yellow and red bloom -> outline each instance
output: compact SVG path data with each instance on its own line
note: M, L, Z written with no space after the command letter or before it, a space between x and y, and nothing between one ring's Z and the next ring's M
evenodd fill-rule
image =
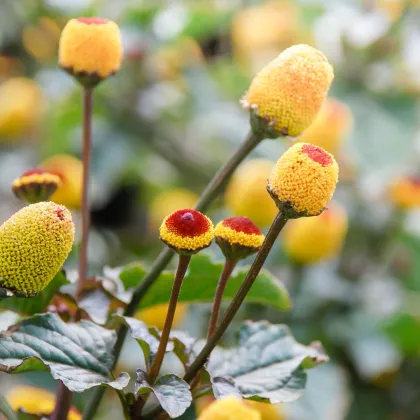
M307 216L316 216L323 212L327 204L331 199L336 187L338 180L338 166L333 156L320 147L306 143L297 143L286 151L276 164L268 180L267 189L273 198L279 210L283 212L284 216L288 218L295 218Z
M233 396L229 396L218 400L216 400L203 410L197 420L261 420L262 418L259 412L249 406L243 401Z
M118 25L114 22L103 18L95 17L82 18L72 19L68 22L62 32L59 44L59 63L62 68L74 76L84 85L93 86L102 80L117 72L121 66L123 55L122 45L120 31Z
M251 116L251 124L255 132L260 132L267 137L275 138L281 135L295 137L300 135L305 129L309 127L317 115L325 99L334 76L333 69L324 55L319 50L303 44L291 47L285 50L275 59L264 67L254 78L248 91L242 101L244 108L250 110Z
M224 220L218 223L215 228L215 236L216 242L220 247L226 258L234 261L248 257L259 250L264 240L264 236L256 225L249 219L246 217L242 216L240 217L232 217Z
M214 227L212 221L206 216L200 212L193 209L185 209L176 211L165 218L160 228L160 238L165 244L180 254L194 254L209 246L214 238Z
M61 184L61 180L59 176L41 169L34 168L27 171L22 175L14 180L12 184L12 190L16 196L30 204L42 201L47 201Z
M290 259L300 264L309 264L332 258L339 254L343 245L348 226L348 220L347 215L344 209L336 203L332 202L326 210L319 216L290 221L288 225L286 226L282 240L282 247Z
M389 196L393 204L398 207L402 209L408 210L420 207L420 177L416 176L406 176L398 179L392 183L389 189Z
M0 226L0 286L17 293L24 295L34 295L46 287L63 265L72 247L74 239L74 226L70 212L63 206L50 202L41 202L24 207Z

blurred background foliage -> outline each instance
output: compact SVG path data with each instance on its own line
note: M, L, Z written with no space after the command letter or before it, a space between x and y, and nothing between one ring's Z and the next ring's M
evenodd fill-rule
M21 206L10 190L11 181L30 167L43 166L61 175L64 184L53 199L72 208L77 223L80 204L81 90L70 77L57 68L57 46L61 29L70 17L97 15L118 21L123 35L125 59L122 71L98 88L95 99L92 189L93 232L89 246L92 273L99 273L103 265L116 266L135 260L151 262L160 248L157 229L162 218L175 209L192 206L209 179L249 131L248 116L238 103L256 71L288 46L304 42L322 50L334 66L336 75L330 97L315 124L298 140L316 143L335 153L340 165L340 181L331 210L317 218L292 221L269 258L269 268L285 282L295 303L288 314L251 303L243 308L224 340L229 344L242 317L288 323L299 342L322 341L332 361L310 372L306 394L300 401L278 407L279 417L294 420L418 420L420 416L420 143L420 28L420 2L415 0L275 0L271 1L221 0L32 0L2 1L0 7L0 217L2 222ZM214 221L236 214L249 216L265 230L273 218L273 207L264 187L271 165L290 145L289 139L266 140L236 173L225 194L209 212ZM179 309L179 323L192 334L203 336L209 313L209 305L193 305ZM54 384L45 374L20 377L0 376L0 389L5 393L22 382L54 390ZM136 370L142 358L129 343L121 361L122 369ZM101 418L120 418L118 402L112 394L102 406ZM166 308L138 315L146 321L158 326ZM15 319L6 311L0 315L2 329ZM88 396L82 395L74 401L81 410ZM70 269L76 262L73 256L68 263Z

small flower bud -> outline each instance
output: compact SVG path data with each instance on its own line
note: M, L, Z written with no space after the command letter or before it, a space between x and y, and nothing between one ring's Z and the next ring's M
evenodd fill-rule
M286 151L275 165L267 183L267 189L273 198L279 210L283 212L284 216L288 218L295 218L309 216L315 216L323 212L327 204L331 199L338 181L338 166L333 156L321 148L312 144L302 143L297 143Z
M420 177L414 176L406 176L398 179L392 183L389 189L389 195L390 199L395 206L402 209L408 210L420 207Z
M245 402L233 396L228 396L214 402L207 407L198 418L198 420L262 420L260 413L247 405Z
M259 250L264 240L264 236L256 225L251 220L246 217L231 217L220 222L216 225L215 234L216 243L218 244L226 258L235 261L246 258Z
M102 80L117 72L121 66L123 53L120 32L118 26L115 22L106 19L95 17L85 18L71 19L66 25L62 32L59 45L59 63L61 67L72 75L83 85L87 87L93 87Z
M210 245L214 237L214 228L213 224L209 218L203 214L193 209L184 209L174 212L165 218L160 228L160 238L165 244L180 254L191 255L196 253Z
M0 227L0 286L15 292L22 292L29 296L37 293L46 287L63 265L72 247L74 239L74 225L69 211L63 206L50 202L42 202L25 207L15 214Z
M339 254L343 244L347 231L348 222L346 213L344 209L336 203L331 203L328 208L320 215L315 217L305 218L291 221L286 227L283 235L282 246L285 252L291 260L301 264L309 264L314 263L331 258Z
M61 184L61 180L59 176L48 172L42 169L32 169L27 171L21 176L19 178L15 179L12 185L12 190L17 197L31 204L43 201L48 201L52 195Z
M325 99L334 76L333 69L324 55L316 49L304 44L291 47L285 50L275 59L264 67L254 78L247 93L241 102L244 108L250 110L253 130L260 133L269 138L275 138L281 136L288 136L295 137L300 135L305 129L309 127L317 115Z

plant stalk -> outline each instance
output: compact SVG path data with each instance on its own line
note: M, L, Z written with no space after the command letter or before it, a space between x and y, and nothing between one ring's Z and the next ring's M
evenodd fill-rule
M17 415L10 406L7 401L3 396L0 396L0 413L4 415L5 419L10 420L18 420L18 416Z
M203 192L195 208L199 211L205 212L220 194L224 186L228 181L236 169L244 160L253 149L263 140L262 136L250 131L247 137L231 157L219 171L215 175ZM165 246L150 268L149 272L135 290L131 300L124 312L124 316L133 316L141 300L145 295L149 289L169 263L175 252ZM92 420L93 417L100 403L105 391L103 387L98 387L95 391L83 415L83 420ZM126 326L121 326L118 331L117 341L114 350L114 368L118 360L128 329Z
M56 404L53 412L51 416L51 420L67 420L69 411L70 409L73 396L72 392L68 390L68 388L59 379L57 387Z
M93 88L83 87L83 148L82 157L83 169L82 192L82 205L81 209L82 223L82 233L79 257L79 275L77 287L77 295L80 296L86 281L87 276L88 258L87 252L88 250L88 243L90 219L89 198L89 179L91 163L92 135L92 122L93 100Z
M218 342L226 330L236 314L253 284L264 264L273 245L288 219L284 218L281 212L279 212L270 228L262 246L257 255L244 281L232 301L220 323L203 348L185 374L184 379L188 383L192 381L196 375L205 363Z

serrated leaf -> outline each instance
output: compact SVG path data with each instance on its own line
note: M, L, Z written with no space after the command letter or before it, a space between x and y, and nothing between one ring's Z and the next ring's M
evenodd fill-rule
M183 284L179 298L179 302L197 303L200 302L212 302L214 298L217 283L223 268L223 263L213 261L211 256L207 254L201 254L193 257L190 264L189 269L184 279ZM291 305L290 299L287 290L281 282L266 270L262 270L247 296L246 300L250 302L257 302L274 308L280 310L288 310ZM142 299L140 308L150 307L155 305L169 302L171 292L174 279L174 274L171 272L163 272L151 287L145 297ZM234 272L227 285L224 294L224 300L231 300L243 282L249 270L249 266L239 266ZM120 274L120 278L124 278L127 275L123 269ZM132 276L134 271L132 265L127 268ZM135 283L141 282L142 277ZM136 273L141 276L140 270Z
M65 324L57 314L44 314L34 316L0 333L0 371L12 374L31 371L48 370L56 380L61 380L71 392L81 392L96 386L105 385L121 390L129 383L129 375L124 372L114 381L112 377L111 370L114 360L112 350L116 341L116 332L101 327L89 321L82 321L78 323Z
M54 278L37 296L30 298L22 298L14 297L2 300L0 303L0 309L7 309L25 315L33 315L37 313L43 313L49 305L53 297L62 286L69 283L63 271L60 271Z
M153 392L162 407L168 414L172 418L178 417L182 415L192 403L192 397L189 385L181 378L174 374L166 374L159 377L152 387L148 382L146 373L141 370L137 370L137 378L135 384L135 394L142 394L144 393Z
M214 395L216 399L219 399L229 395L233 395L239 397L237 398L242 398L242 395L236 387L233 379L229 377L211 377L211 382Z
M287 326L270 324L265 321L259 322L246 322L239 331L239 343L237 348L215 352L210 359L208 366L208 370L212 378L221 377L232 377L236 387L245 398L262 399L267 399L272 403L289 402L298 399L303 393L306 382L306 369L313 367L328 360L320 345L316 343L310 346L305 346L296 342ZM217 391L218 396L222 397L219 387Z

